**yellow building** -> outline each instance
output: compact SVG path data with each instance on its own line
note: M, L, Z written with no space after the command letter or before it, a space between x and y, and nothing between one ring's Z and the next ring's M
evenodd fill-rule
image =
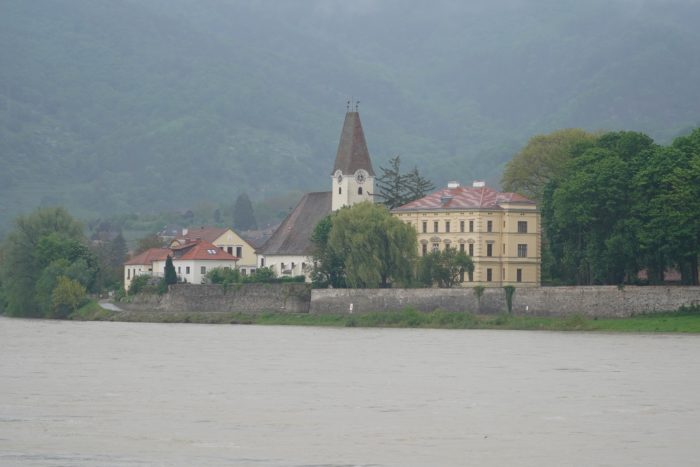
M471 256L475 266L473 274L464 274L461 286L476 286L498 287L507 285L535 287L540 285L541 273L541 234L540 215L535 203L515 193L501 193L485 186L484 182L477 181L470 187L464 187L455 182L450 182L447 187L422 198L392 210L392 214L416 229L418 240L418 253L420 257L431 251L455 248Z

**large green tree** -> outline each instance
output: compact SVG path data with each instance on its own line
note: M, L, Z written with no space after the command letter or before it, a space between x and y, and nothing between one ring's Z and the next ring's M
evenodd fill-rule
M502 178L502 185L505 191L520 193L538 203L542 201L545 185L551 181L560 179L566 172L568 163L576 156L580 154L595 143L596 135L577 128L558 130L546 135L538 135L531 138L523 149L506 164Z
M684 283L697 284L697 269L700 240L700 212L697 168L700 164L700 131L696 130L689 136L677 139L671 147L658 146L645 134L634 132L611 132L600 136L592 146L567 164L563 173L549 182L544 191L542 213L546 244L543 269L548 277L558 282L577 284L616 284L636 281L638 271L646 268L650 282L657 283L664 279L664 270L674 266L681 271Z
M47 267L53 264L58 270L61 262L68 270L71 265L82 261L85 268L95 267L95 260L87 248L81 224L71 217L64 208L41 208L28 215L17 218L15 226L3 243L2 280L7 307L5 312L14 316L46 316L50 310L44 308L49 304L41 304L37 295L37 283ZM88 274L83 280L89 283L95 278Z
M465 274L473 273L474 265L472 260L466 253L453 248L448 248L444 250L431 252L421 257L418 266L418 281L424 285L429 286L436 284L441 288L451 288L463 280Z
M650 282L660 282L664 278L663 273L666 268L673 267L680 271L683 284L698 285L698 254L700 254L700 129L696 129L689 135L677 138L670 147L661 147L649 152L647 157L637 165L638 169L635 179L638 195L635 212L643 226L639 231L639 239L645 264L649 272Z
M329 239L333 223L333 215L328 215L315 226L311 239L314 245L313 259L315 265L311 275L314 286L319 287L325 287L342 288L346 287L346 278L343 255L329 246Z
M391 215L386 206L365 202L339 210L331 216L331 226L327 236L327 244L330 254L342 259L342 267L347 285L353 288L367 288L388 287L392 285L408 285L412 282L416 251L416 234L413 228Z

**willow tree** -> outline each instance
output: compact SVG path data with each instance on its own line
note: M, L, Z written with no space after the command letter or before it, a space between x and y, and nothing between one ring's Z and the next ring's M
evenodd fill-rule
M417 247L416 233L413 227L402 222L390 214L386 206L365 202L340 210L331 217L331 227L328 236L328 247L334 255L341 258L347 285L354 288L367 288L388 287L392 285L408 285L412 279Z

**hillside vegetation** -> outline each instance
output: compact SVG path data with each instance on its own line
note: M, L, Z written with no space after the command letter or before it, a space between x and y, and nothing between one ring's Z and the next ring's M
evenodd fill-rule
M692 1L490 1L401 0L344 2L333 0L303 0L294 2L187 0L5 0L0 7L0 195L0 235L9 230L12 218L37 206L63 205L83 219L117 213L185 210L201 202L230 204L244 191L255 201L287 193L327 189L347 97L359 95L361 115L376 169L399 153L407 168L416 165L439 186L449 179L485 178L496 183L503 165L533 135L567 127L642 131L662 144L700 123L700 38L698 4Z

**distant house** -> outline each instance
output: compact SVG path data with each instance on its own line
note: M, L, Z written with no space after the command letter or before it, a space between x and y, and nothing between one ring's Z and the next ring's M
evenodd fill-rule
M177 224L169 224L165 226L156 234L163 242L165 244L180 236L183 230L183 227Z
M332 190L328 192L306 193L296 206L263 246L257 250L259 267L269 267L278 277L304 275L309 282L312 269L313 244L310 239L315 227L321 220L333 211L365 201L373 201L375 176L358 112L348 111L345 117L333 170L330 175Z
M518 194L499 192L488 187L482 182L478 181L466 187L453 182L429 195L392 210L392 214L416 229L418 241L418 255L423 256L431 252L453 248L464 252L472 258L475 266L473 274L462 274L461 286L481 285L488 287L498 287L506 285L521 286L539 286L541 278L540 266L541 260L540 215L534 202Z
M124 263L124 284L125 290L128 290L134 278L141 275L145 275L154 276L154 269L153 262L160 260L165 261L168 255L172 255L172 251L167 248L151 248L135 256Z
M182 244L173 245L169 248L152 248L127 261L124 265L124 279L125 289L128 290L133 279L140 275L148 275L154 277L164 277L165 265L169 255L172 259L179 281L197 284L202 283L207 273L215 268L225 268L236 269L239 259L210 242L199 239L186 241Z
M211 243L220 249L237 258L238 258L237 267L244 276L255 272L257 260L254 247L231 228L203 227L196 228L184 229L170 243L170 247L173 248L184 245L193 241L200 240Z

